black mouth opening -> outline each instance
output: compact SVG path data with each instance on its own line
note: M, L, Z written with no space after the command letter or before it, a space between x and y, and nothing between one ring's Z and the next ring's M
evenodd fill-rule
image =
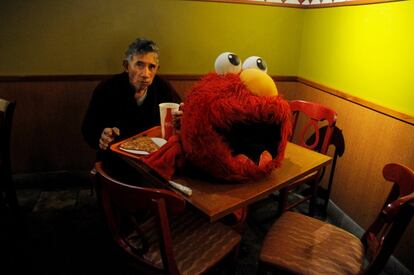
M230 129L216 129L218 133L224 137L232 152L233 156L236 156L240 154L244 154L257 164L263 151L266 150L275 158L277 154L281 138L281 129L280 124L272 123L245 122L243 123L236 123L232 125Z

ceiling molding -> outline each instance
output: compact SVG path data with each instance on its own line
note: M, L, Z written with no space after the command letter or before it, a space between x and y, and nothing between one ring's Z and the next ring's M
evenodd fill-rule
M269 6L273 6L295 8L309 9L316 8L325 8L338 7L360 5L377 4L382 3L402 1L407 1L405 0L185 0L188 1L211 2L216 2L236 4L262 5Z

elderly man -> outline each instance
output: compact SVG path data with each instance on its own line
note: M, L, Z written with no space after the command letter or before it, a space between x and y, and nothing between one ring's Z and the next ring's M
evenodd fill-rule
M180 98L174 89L167 81L156 75L159 68L159 50L156 44L150 40L139 38L129 45L125 53L125 58L123 62L124 72L120 74L115 75L99 84L94 91L93 95L84 119L82 127L82 132L86 141L92 148L106 150L109 144L117 137L123 138L128 137L154 126L160 124L159 103L168 102L181 102Z

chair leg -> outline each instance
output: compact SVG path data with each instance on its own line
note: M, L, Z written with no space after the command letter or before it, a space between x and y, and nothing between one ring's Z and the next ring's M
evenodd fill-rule
M314 217L315 215L316 206L317 202L317 198L318 184L316 180L314 182L313 180L310 186L310 190L311 194L309 202L309 216Z
M6 211L7 207L5 200L5 198L3 196L3 191L0 190L0 213L3 213L1 212Z
M244 207L237 210L232 214L237 215L237 220L235 224L231 225L232 228L236 231L241 234L243 234L244 231L246 226L248 211L248 207Z
M9 178L6 183L5 186L5 190L4 188L5 194L4 201L14 213L19 213L20 211L20 206L18 202L16 191L14 185L14 184L11 178Z
M256 274L259 275L263 275L267 274L267 271L263 264L259 261L257 268L257 270Z
M324 202L322 212L322 214L325 218L327 215L327 210L329 202L329 198L330 197L326 198Z
M93 196L94 194L94 190L96 187L96 174L97 172L94 166L90 171L88 176L90 185L90 195Z
M289 190L286 188L284 188L279 191L279 200L278 213L279 217L286 209L288 204L288 198Z
M333 176L333 172L331 169L331 173L329 179L328 186L324 195L324 201L323 206L322 213L326 218L327 214L327 210L329 202L331 190L332 190ZM333 160L336 161L336 159ZM333 167L335 167L334 165Z
M19 212L20 210L20 206L17 199L17 195L15 190L13 189L11 190L9 190L9 191L6 198L9 204L9 205L13 212Z

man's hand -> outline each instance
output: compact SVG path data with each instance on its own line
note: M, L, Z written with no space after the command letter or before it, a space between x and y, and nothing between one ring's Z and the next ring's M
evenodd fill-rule
M181 127L181 120L183 113L182 108L183 110L184 103L180 103L180 106L178 111L172 111L172 120L173 126L175 130L176 133L179 132L179 131Z
M114 128L105 128L103 131L99 140L99 148L103 150L106 150L108 147L109 143L111 143L116 137L120 135L120 130L116 127L112 127Z

